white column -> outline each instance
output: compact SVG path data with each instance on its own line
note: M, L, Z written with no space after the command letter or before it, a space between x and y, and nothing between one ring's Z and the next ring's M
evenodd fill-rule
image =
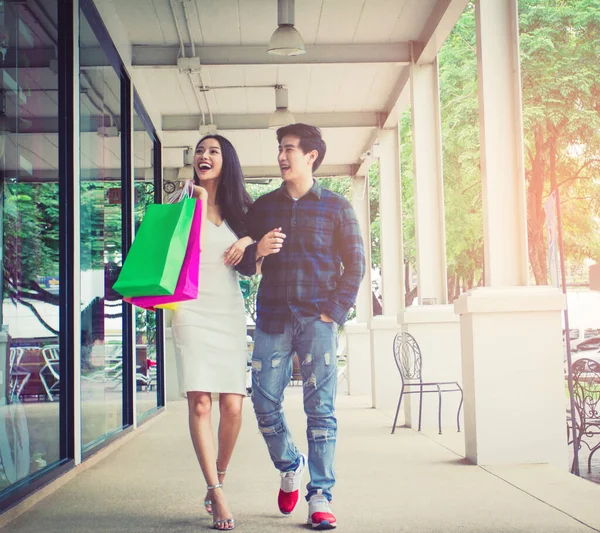
M437 58L433 63L411 66L411 96L414 178L418 301L424 305L407 308L398 316L404 330L414 336L420 347L422 354L424 381L461 381L461 354L459 321L452 306L447 305L447 286L441 124ZM444 394L442 424L448 431L456 431L456 415L460 400L460 393ZM438 427L437 398L435 394L426 394L423 399L422 428ZM404 425L417 429L418 425L418 395L406 395L404 401Z
M172 329L170 325L170 319L171 311L165 311L165 331L164 362L165 384L165 394L166 404L172 401L183 400L179 393L179 388L177 374L176 360L174 342L172 333ZM169 316L167 321L167 315Z
M374 317L371 323L371 350L373 362L373 384L372 401L373 407L387 409L398 391L399 376L393 360L392 343L394 335L400 330L398 315L404 308L404 271L403 258L401 186L398 128L380 130L379 137L380 169L380 248L382 272L382 299L383 315Z
M380 167L380 197L379 204L380 212L381 244L380 249L382 273L382 303L384 316L396 316L404 307L404 280L403 247L401 213L401 192L400 169L399 140L398 129L381 130L379 137Z
M418 297L420 303L439 304L447 304L446 248L445 240L444 205L440 106L438 77L438 66L437 60L430 64L411 65L411 94L413 149L415 194L415 217Z
M354 176L353 181L353 197L352 202L359 222L365 250L366 271L358 292L356 303L357 322L352 324L346 324L344 333L346 337L348 394L355 395L372 395L372 361L370 345L370 334L368 326L372 315L371 253L369 198L369 189L368 176Z
M528 269L527 248L526 189L524 177L522 109L517 0L494 0L476 3L478 80L480 114L481 160L483 195L485 271L485 285L494 287L527 285L527 273Z
M455 302L455 311L460 314L465 417L465 447L467 459L477 464L550 463L567 468L567 445L565 427L565 392L561 328L561 311L566 304L565 297L557 289L548 287L527 287L527 252L524 173L517 0L488 0L476 4L477 47L480 99L481 139L486 287L470 291Z
M370 319L372 315L372 297L371 274L371 252L370 225L369 184L368 176L354 176L352 179L352 204L357 216L361 231L365 252L366 272L359 289L356 301L356 309L357 321L360 323L367 323Z

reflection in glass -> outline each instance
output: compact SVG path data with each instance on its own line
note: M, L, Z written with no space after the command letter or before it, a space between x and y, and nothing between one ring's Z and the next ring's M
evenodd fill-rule
M102 52L98 41L82 11L80 19L80 56L84 57L88 50L95 48L100 53L94 54L97 63L92 67L80 67L80 160L81 176L80 201L81 223L81 408L82 447L84 451L98 444L123 426L123 301L111 288L121 267L122 229L120 108L120 78Z
M136 414L138 422L151 412L157 408L157 377L156 326L155 313L141 309L136 307L136 373L137 403ZM137 113L134 111L133 119L134 133L133 143L135 202L135 226L137 231L148 205L154 202L153 140L147 132Z
M0 235L2 265L0 322L0 491L59 460L59 431L60 375L58 363L62 355L59 344L59 277L58 144L58 78L49 63L41 64L36 53L39 49L52 50L57 46L57 0L46 0L41 6L33 2L0 2L0 174L1 178L0 221L2 228Z

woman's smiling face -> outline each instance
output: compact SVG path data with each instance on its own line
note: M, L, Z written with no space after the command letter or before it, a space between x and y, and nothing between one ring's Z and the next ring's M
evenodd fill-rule
M194 167L196 174L201 181L216 179L220 177L223 164L222 150L219 142L213 138L207 138L197 145L194 157Z

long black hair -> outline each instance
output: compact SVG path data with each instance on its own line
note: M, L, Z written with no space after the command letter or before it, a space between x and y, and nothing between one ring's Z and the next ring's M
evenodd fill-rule
M245 188L242 168L236 150L228 139L218 134L209 134L200 139L196 146L196 150L201 142L207 139L215 139L220 145L223 162L216 194L216 203L219 207L223 218L239 238L248 235L245 220L246 213L253 200ZM194 168L194 183L200 186L200 180Z

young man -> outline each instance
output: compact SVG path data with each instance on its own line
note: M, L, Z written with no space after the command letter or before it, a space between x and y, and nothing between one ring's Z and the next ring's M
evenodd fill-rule
M309 503L308 522L316 529L336 528L336 519L330 507L331 493L335 480L333 468L337 427L334 409L337 384L337 328L345 322L348 312L353 305L365 270L364 248L356 215L349 202L339 195L321 187L312 177L325 156L326 147L318 128L303 124L292 124L278 130L279 154L278 159L283 183L280 188L259 198L251 207L248 215L250 235L257 243L246 250L245 263L249 253L261 266L262 278L257 297L257 324L253 357L253 402L259 428L267 444L272 461L281 474L281 486L278 497L279 510L285 515L293 512L299 497L299 489L306 465L310 473L306 499ZM308 457L296 448L284 417L282 406L284 392L292 373L292 357L295 352L299 358L303 382L304 408L307 418Z

